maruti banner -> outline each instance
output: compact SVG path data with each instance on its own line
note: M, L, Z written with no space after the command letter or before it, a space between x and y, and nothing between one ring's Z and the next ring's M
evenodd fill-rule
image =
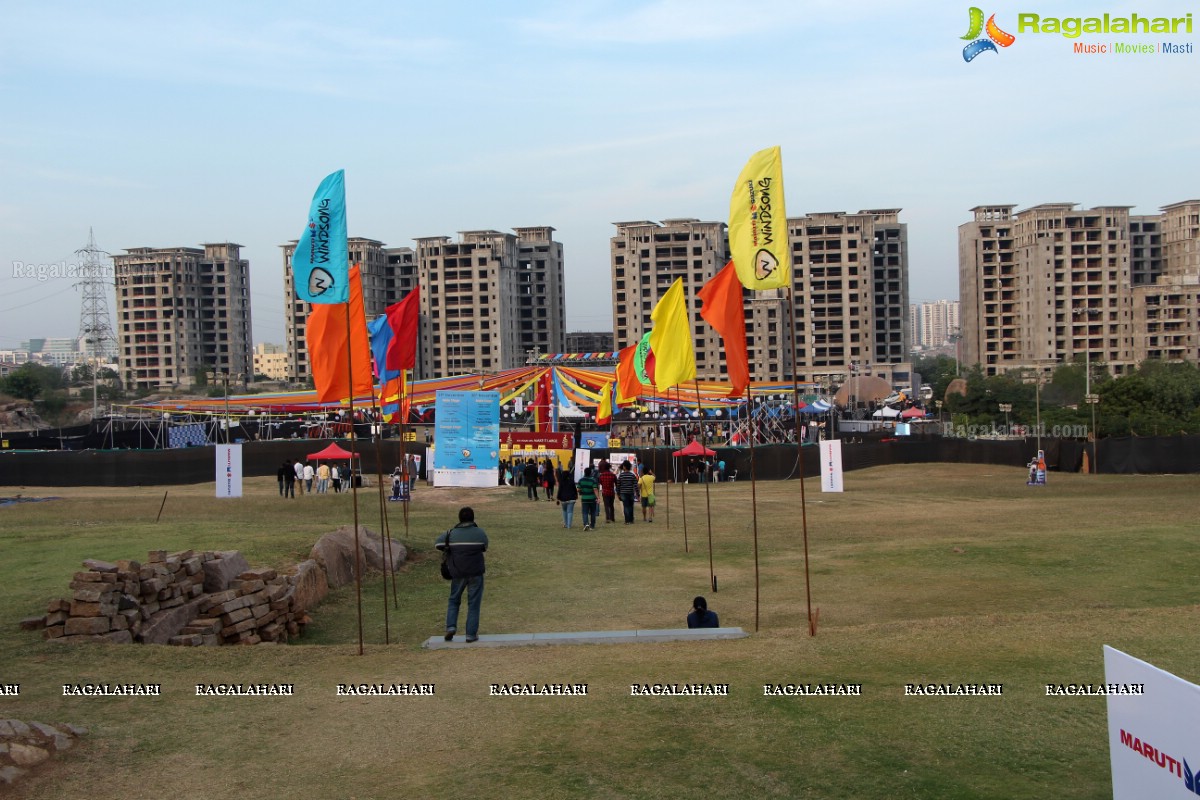
M445 486L491 487L497 485L499 460L499 393L480 391L437 391L436 396L435 439L433 483L434 487Z
M215 464L216 498L242 497L242 446L238 444L221 444L216 446Z
M1200 731L1196 724L1200 716L1200 687L1111 647L1104 645L1105 685L1102 690L1107 699L1108 733L1114 800L1135 800L1197 797L1200 793Z
M823 492L843 492L843 473L841 443L840 439L829 439L821 442L819 446L821 457L820 465L821 473L821 487Z

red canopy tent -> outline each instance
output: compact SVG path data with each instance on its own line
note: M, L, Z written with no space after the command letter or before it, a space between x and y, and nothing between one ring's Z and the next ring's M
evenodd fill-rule
M688 456L717 456L716 452L710 449L704 447L698 442L694 440L683 448L673 453L673 456L679 457Z
M322 450L316 453L308 454L306 458L309 460L349 460L353 457L361 457L360 454L352 454L334 442Z
M927 415L925 411L914 406L903 411L900 415L902 419L916 419L923 418Z

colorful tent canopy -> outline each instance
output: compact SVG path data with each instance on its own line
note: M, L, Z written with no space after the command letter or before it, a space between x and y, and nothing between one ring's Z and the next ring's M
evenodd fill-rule
M539 381L549 372L554 390L556 407L577 408L593 414L599 403L601 388L614 377L612 370L559 365L549 366L528 366L495 373L471 374L411 382L407 394L414 410L433 408L437 391L452 390L465 391L478 390L499 392L501 404L507 404L522 396L530 402ZM314 391L299 391L230 396L227 401L223 397L149 401L137 404L137 408L154 411L224 414L227 402L230 413L240 415L321 413L346 408L346 403L324 403L317 401ZM702 407L708 409L740 407L745 404L745 397L729 398L730 384L713 381L699 381L681 385L678 390L660 394L651 388L637 397L637 405L643 408L651 403L669 406ZM792 394L791 382L760 381L752 383L750 391L754 397ZM370 396L354 398L356 410L370 409L373 403ZM816 385L802 384L802 392L816 391Z
M308 454L306 458L309 460L349 460L355 457L360 457L357 453L353 454L341 447L335 441L319 452Z
M715 451L704 447L698 442L694 440L680 450L673 452L673 456L679 457L692 456L713 456L717 455Z

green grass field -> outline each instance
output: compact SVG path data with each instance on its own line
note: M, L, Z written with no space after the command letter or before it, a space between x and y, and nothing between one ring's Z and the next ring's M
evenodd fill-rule
M27 496L60 495L61 500L0 509L0 683L21 683L20 697L0 697L0 717L85 725L90 736L10 792L16 798L270 797L929 798L1111 798L1104 698L1045 697L1045 683L1103 681L1101 645L1108 644L1193 681L1200 679L1200 578L1192 551L1200 476L1053 475L1045 488L1027 488L1021 468L926 464L847 473L845 495L822 494L815 479L807 482L812 594L821 616L817 637L807 636L799 483L767 482L757 486L762 605L756 634L750 483L711 486L713 559L720 592L710 592L704 487L687 488L687 554L680 492L661 493L655 524L602 525L597 532L563 531L557 506L528 501L519 489L418 490L407 529L398 508L389 507L391 529L410 549L386 645L381 581L373 575L363 588L366 653L359 657L354 587L339 590L313 612L314 623L300 642L286 646L203 648L50 644L16 625L62 595L82 559L144 558L147 549L241 549L251 564L282 567L303 559L320 534L353 520L349 494L280 500L273 480L251 479L241 500L216 500L209 485L170 488L161 522L154 522L165 489L19 489ZM724 625L744 627L752 636L733 641L424 651L419 643L441 632L447 584L439 578L430 543L468 503L491 538L481 633L681 627L693 595L704 594ZM160 698L63 698L61 684L81 681L162 683ZM194 683L294 682L291 698L195 698ZM435 697L337 698L335 686L347 682L437 684ZM1003 697L904 697L905 683L1003 683ZM729 697L631 697L631 683L729 683ZM862 683L861 697L763 697L764 683ZM588 683L587 697L490 697L490 683ZM360 521L378 530L380 504L374 490L359 492Z

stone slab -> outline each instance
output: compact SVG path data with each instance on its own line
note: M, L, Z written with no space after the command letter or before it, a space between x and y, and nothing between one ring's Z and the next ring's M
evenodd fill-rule
M739 627L685 629L655 629L550 633L482 634L476 642L467 644L461 630L452 641L446 642L442 636L431 637L423 643L423 647L430 650L515 646L535 646L581 644L653 643L679 641L702 641L744 638L749 635Z

